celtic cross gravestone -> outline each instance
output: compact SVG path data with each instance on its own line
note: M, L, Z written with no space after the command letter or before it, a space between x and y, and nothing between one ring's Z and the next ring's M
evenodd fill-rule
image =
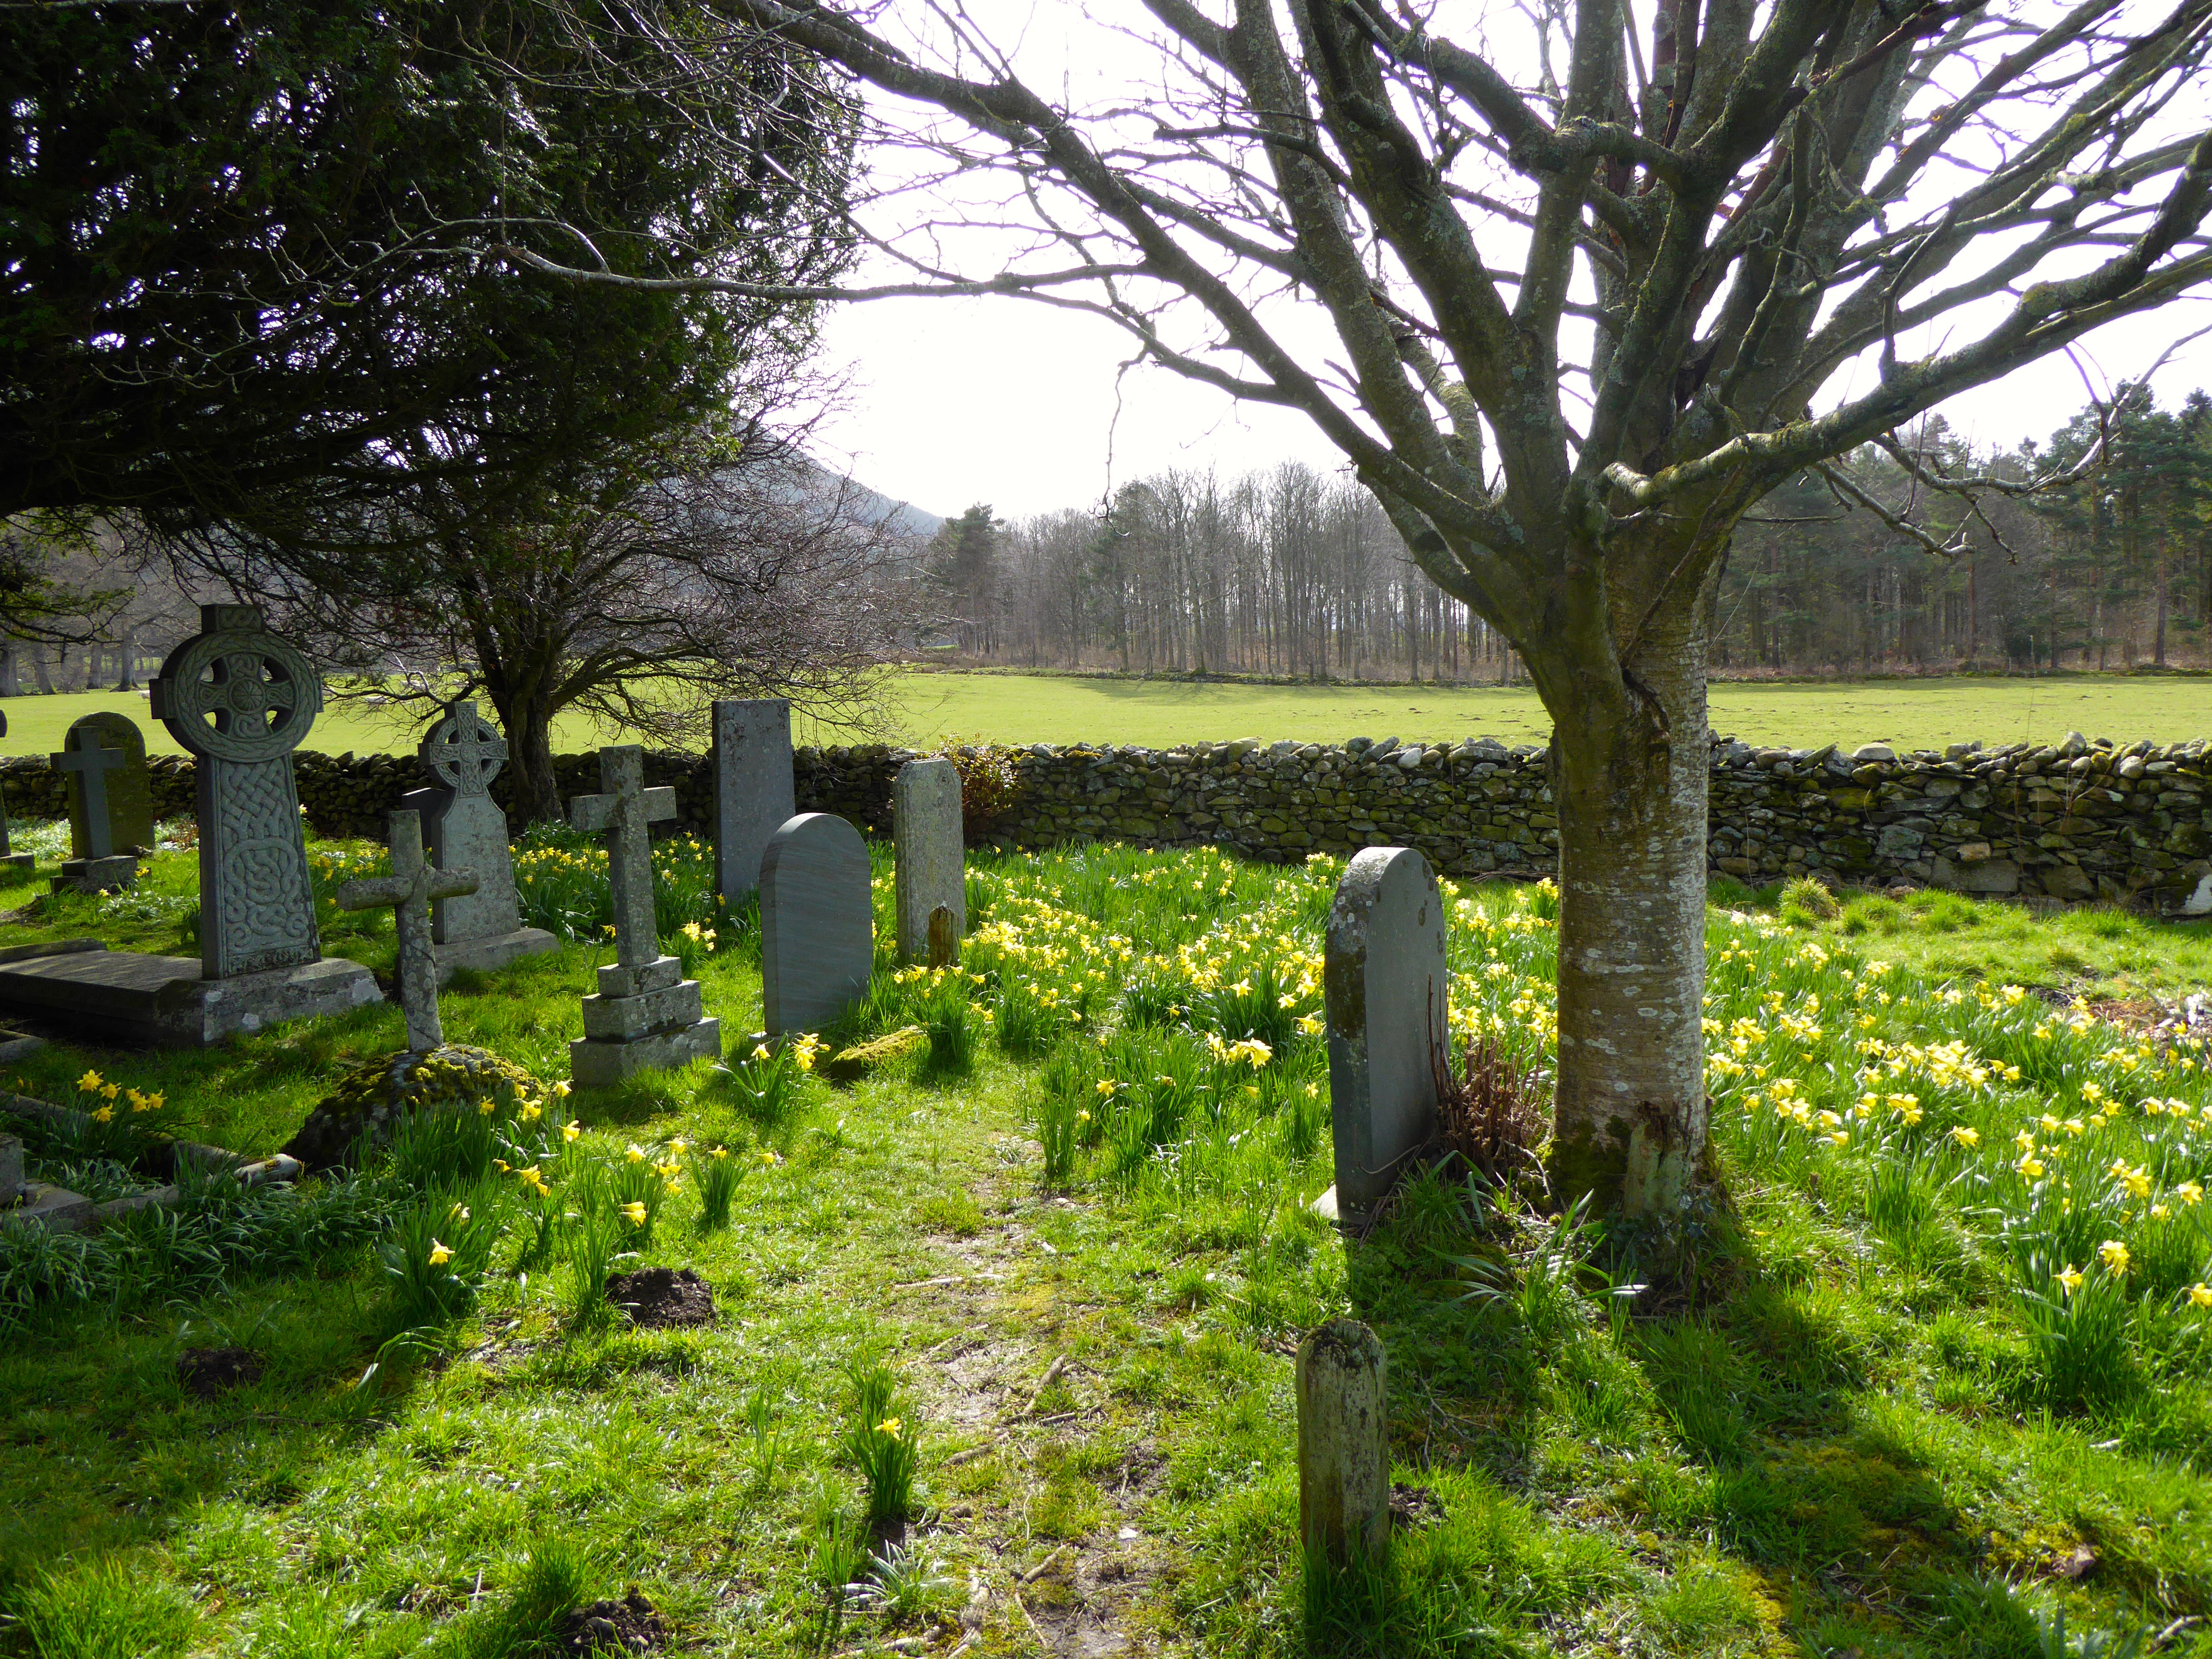
M398 946L396 977L410 1051L427 1052L444 1045L437 996L438 974L431 933L430 903L468 896L477 890L478 872L465 868L433 869L425 863L419 817L413 810L394 810L388 817L392 876L359 878L340 884L333 896L339 908L351 911L389 907L394 909Z
M673 1066L720 1054L719 1020L704 1018L699 982L684 979L679 958L660 954L656 925L649 824L678 816L673 789L643 786L643 750L638 745L615 745L600 750L601 793L570 801L570 821L575 828L604 836L608 851L617 961L597 970L600 993L582 999L586 1038L570 1042L572 1073L578 1084L610 1085L645 1068Z
M321 706L320 682L305 654L266 629L258 606L204 605L202 633L173 650L149 690L154 713L195 757L200 872L200 960L99 949L0 963L0 1008L34 1010L40 1017L94 1031L103 1042L200 1047L283 1022L345 1011L380 999L374 978L361 963L322 957L291 756Z
M441 982L457 969L490 969L524 956L555 949L559 941L547 930L521 927L507 817L489 794L489 787L508 757L507 742L469 700L453 702L418 745L418 757L437 787L410 791L401 802L420 814L433 860L441 869L468 868L475 872L478 885L466 895L438 898L430 906L432 937Z
M182 745L195 755L201 872L201 945L204 976L222 979L318 961L320 953L291 755L310 729L322 702L320 681L304 653L267 629L255 605L208 605L202 608L203 633L175 647L149 689L152 710Z

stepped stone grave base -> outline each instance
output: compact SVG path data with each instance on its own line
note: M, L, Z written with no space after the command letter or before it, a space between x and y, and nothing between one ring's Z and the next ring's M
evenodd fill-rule
M680 958L664 956L637 966L610 965L598 969L599 994L581 1000L586 1037L570 1042L572 1077L580 1086L607 1086L647 1069L679 1067L698 1058L720 1058L720 1019L704 1017L700 982L683 978Z
M220 980L205 980L198 960L95 949L34 957L0 964L0 1010L35 1015L44 1022L88 1030L109 1043L204 1048L234 1034L250 1034L282 1023L339 1013L382 1000L374 975L362 965L337 957Z
M491 971L525 957L556 950L561 940L548 930L525 927L508 933L434 945L434 952L441 986L459 970Z
M35 860L33 855L28 853L14 853L0 854L0 872L28 872L33 867Z
M89 894L127 890L134 884L140 866L137 856L126 854L100 857L76 858L63 862L59 874L50 879L51 892L73 891Z

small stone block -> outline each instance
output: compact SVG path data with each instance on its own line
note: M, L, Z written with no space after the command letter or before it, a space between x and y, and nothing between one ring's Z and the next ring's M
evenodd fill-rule
M610 998L634 998L676 985L683 979L682 960L675 956L662 956L638 967L626 967L617 963L598 968L597 971L600 996Z
M540 954L556 949L560 943L556 936L544 928L523 927L507 933L438 944L434 947L441 985L454 973L465 969L482 972L491 971L526 957Z
M82 1230L94 1218L95 1206L91 1200L51 1184L35 1182L26 1184L22 1202L14 1207L0 1211L0 1226L37 1225L55 1232L73 1232Z
M1380 1563L1389 1549L1390 1491L1385 1352L1371 1328L1357 1321L1340 1317L1309 1333L1298 1348L1294 1375L1297 1413L1301 1532L1306 1551L1340 1568L1358 1561Z
M687 980L670 987L630 997L586 996L581 1002L585 1030L588 1039L631 1042L652 1032L698 1023L702 1015L702 989L697 981Z
M106 857L71 859L60 866L60 873L50 880L50 890L57 893L70 890L86 894L127 890L135 884L140 861L135 855L120 854Z
M573 1041L570 1045L572 1075L576 1085L587 1087L607 1087L647 1069L679 1067L700 1058L719 1058L720 1053L720 1019L708 1018L695 1024L651 1035L627 1042L586 1040Z
M33 854L27 853L10 853L0 854L0 870L13 872L28 872L33 868L35 861Z
M0 1136L0 1206L12 1205L23 1185L23 1149L20 1137Z

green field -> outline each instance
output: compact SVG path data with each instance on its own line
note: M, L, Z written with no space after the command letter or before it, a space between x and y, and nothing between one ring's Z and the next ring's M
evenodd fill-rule
M1544 741L1550 724L1531 690L1401 685L1296 686L994 674L917 672L898 675L890 685L883 736L921 744L945 734L1001 742L1124 743L1154 746L1246 737L1337 742L1356 735L1436 740L1489 734L1510 742ZM1712 690L1712 727L1753 743L1799 745L1877 741L1921 748L1977 738L1986 744L2057 739L2071 729L2127 742L2143 736L2171 742L2212 733L2212 679L2175 678L1939 678L1832 683L1721 684ZM8 731L0 754L52 752L70 721L96 708L118 709L148 727L151 751L178 752L175 743L148 718L146 700L131 693L7 699ZM358 705L337 705L320 718L309 746L327 752L405 750L414 740L403 720ZM580 750L614 735L580 717L556 727L556 748ZM799 740L838 739L800 720Z

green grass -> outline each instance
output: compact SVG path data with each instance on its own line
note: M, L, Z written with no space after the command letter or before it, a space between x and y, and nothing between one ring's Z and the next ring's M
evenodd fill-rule
M2197 933L2147 923L2126 933L1963 899L1948 932L1914 904L1799 926L1754 895L1712 921L1716 1150L1730 1200L1668 1231L1561 1224L1526 1190L1474 1196L1455 1169L1414 1180L1373 1237L1349 1249L1308 1207L1331 1176L1313 968L1334 872L1109 848L973 860L975 928L962 975L889 971L846 1039L963 1018L964 1046L919 1044L847 1085L809 1071L771 1110L704 1065L564 1103L582 1132L549 1164L563 1206L626 1171L722 1146L744 1170L724 1224L704 1226L693 1178L612 1239L639 1263L693 1267L714 1285L722 1322L706 1329L637 1332L571 1290L577 1225L538 1255L523 1199L468 1198L507 1227L469 1310L392 1347L389 1255L356 1239L299 1266L179 1286L158 1261L119 1299L32 1314L0 1353L0 1645L27 1655L520 1655L541 1651L567 1607L637 1585L669 1618L678 1650L748 1655L878 1652L876 1638L950 1652L975 1585L983 1656L1087 1650L1098 1632L1158 1652L1248 1656L2042 1655L2184 1620L2161 1652L2212 1655L2211 1359L2173 1290L2205 1275L2203 1209L2169 1196L2212 1161L2200 1132L2136 1102L2207 1097L2203 1077L2142 1056L2131 1036L2001 990L2003 980L2179 989L2206 979ZM1369 1320L1389 1346L1395 1478L1432 1493L1434 1516L1366 1579L1308 1571L1298 1555L1291 1352L1301 1330L1344 1311ZM16 1066L33 1092L64 1098L82 1070L167 1096L180 1128L257 1151L282 1142L338 1062L398 1043L396 1008L180 1056L57 1047ZM1540 892L1467 885L1454 908L1455 1016L1544 1039L1554 927ZM557 1078L597 951L579 945L446 994L447 1030ZM2125 1237L2134 1251L2110 1390L2063 1399L2052 1364L2107 1336L2048 1328L2021 1297L2040 1227L2098 1288L2097 1243ZM757 1024L758 969L743 918L723 918L696 969L732 1037ZM204 1402L175 1382L177 1350L227 1341L264 1357L259 1383ZM1921 1116L1854 1115L1874 1038ZM2021 1123L2075 1183L2065 1215L2014 1170ZM459 1198L373 1175L362 1193L440 1229ZM2077 1136L2033 1127L2038 1112L2091 1118L2090 1083L2129 1104ZM139 945L175 944L176 918L96 918ZM1938 961L1986 935L1987 996ZM190 858L156 859L149 895L186 898ZM344 948L388 961L389 918L369 918ZM2147 1201L2100 1176L2109 1162L2149 1172ZM2053 1566L2083 1545L2095 1565L2075 1580ZM1038 1129L1065 1139L1049 1188ZM23 925L84 932L75 913Z
M1152 746L1243 737L1337 743L1356 735L1450 741L1486 733L1510 742L1546 742L1551 724L1531 690L1396 685L1291 686L1039 675L909 672L895 678L887 697L885 736L918 744L947 733L1005 743L1121 743ZM2177 742L2207 732L2208 684L2203 677L2067 677L2036 680L1974 678L1791 684L1722 683L1711 690L1711 726L1755 744L1802 746L1883 740L1905 747L1942 747L1954 742L2055 741L2072 728L2128 742L2142 736ZM179 752L172 738L146 715L146 701L131 693L11 698L0 754L51 753L72 720L97 708L124 712L146 729L149 752ZM357 705L333 705L319 719L307 746L325 753L411 750L415 737L402 720ZM556 722L555 749L578 751L620 738L580 716ZM821 729L801 717L799 741L847 741L848 734Z

